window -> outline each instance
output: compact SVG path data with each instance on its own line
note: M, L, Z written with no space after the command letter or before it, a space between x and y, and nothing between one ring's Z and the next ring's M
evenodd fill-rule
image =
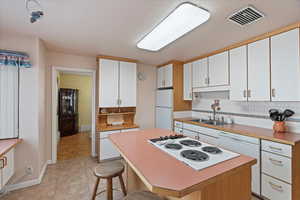
M29 61L29 56L25 53L15 52L0 50L0 139L16 138L18 137L19 121L19 73L21 67L31 67L31 63Z

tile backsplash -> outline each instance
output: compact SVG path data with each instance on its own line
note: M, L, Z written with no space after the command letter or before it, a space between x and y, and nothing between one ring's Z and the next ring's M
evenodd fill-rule
M205 111L212 111L211 105L215 99L220 99L220 105L221 109L220 111L225 118L230 117L234 119L235 123L257 126L267 128L272 128L273 122L269 118L268 109L275 108L280 110L289 109L294 110L295 114L287 123L289 130L294 131L300 132L300 102L245 102L229 101L229 92L208 92L206 93L198 93L194 94L194 98L192 106L193 111L192 114L193 117L207 117L212 114Z

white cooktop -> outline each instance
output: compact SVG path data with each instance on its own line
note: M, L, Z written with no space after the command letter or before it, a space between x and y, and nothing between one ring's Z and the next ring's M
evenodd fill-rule
M200 170L217 164L237 157L241 155L240 154L223 149L218 147L222 152L218 154L213 154L202 151L202 148L208 146L214 146L188 137L183 137L185 138L174 139L170 139L166 141L162 141L156 142L149 141L151 144L179 160L183 162L187 165L191 167L196 170ZM183 152L185 150L195 150L200 151L207 154L209 156L208 160L204 161L195 161L184 158L181 154L182 150ZM197 141L201 143L201 146L197 147L190 147L183 145L179 143L182 140L192 140ZM179 150L173 149L169 149L164 146L164 145L168 143L179 144L183 147Z

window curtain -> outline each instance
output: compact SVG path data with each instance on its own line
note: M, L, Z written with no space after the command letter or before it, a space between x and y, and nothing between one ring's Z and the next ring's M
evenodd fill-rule
M29 60L29 56L27 54L23 53L7 51L0 50L0 139L15 138L19 137L18 136L19 112L19 71L22 66L27 68L32 66Z

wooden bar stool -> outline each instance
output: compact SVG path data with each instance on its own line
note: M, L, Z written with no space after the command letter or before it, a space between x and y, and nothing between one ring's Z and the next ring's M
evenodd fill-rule
M123 200L163 200L162 198L155 194L148 191L138 191L136 192L130 193L130 194L126 196Z
M95 200L97 195L106 191L107 193L107 200L113 200L113 185L112 180L113 178L118 176L123 194L126 196L126 190L123 179L122 174L124 171L124 166L121 162L117 161L112 161L114 162L108 162L99 164L94 170L94 173L97 178L96 184L94 190L93 196L92 199ZM107 189L97 194L98 184L99 186L100 179L106 179L107 181Z

